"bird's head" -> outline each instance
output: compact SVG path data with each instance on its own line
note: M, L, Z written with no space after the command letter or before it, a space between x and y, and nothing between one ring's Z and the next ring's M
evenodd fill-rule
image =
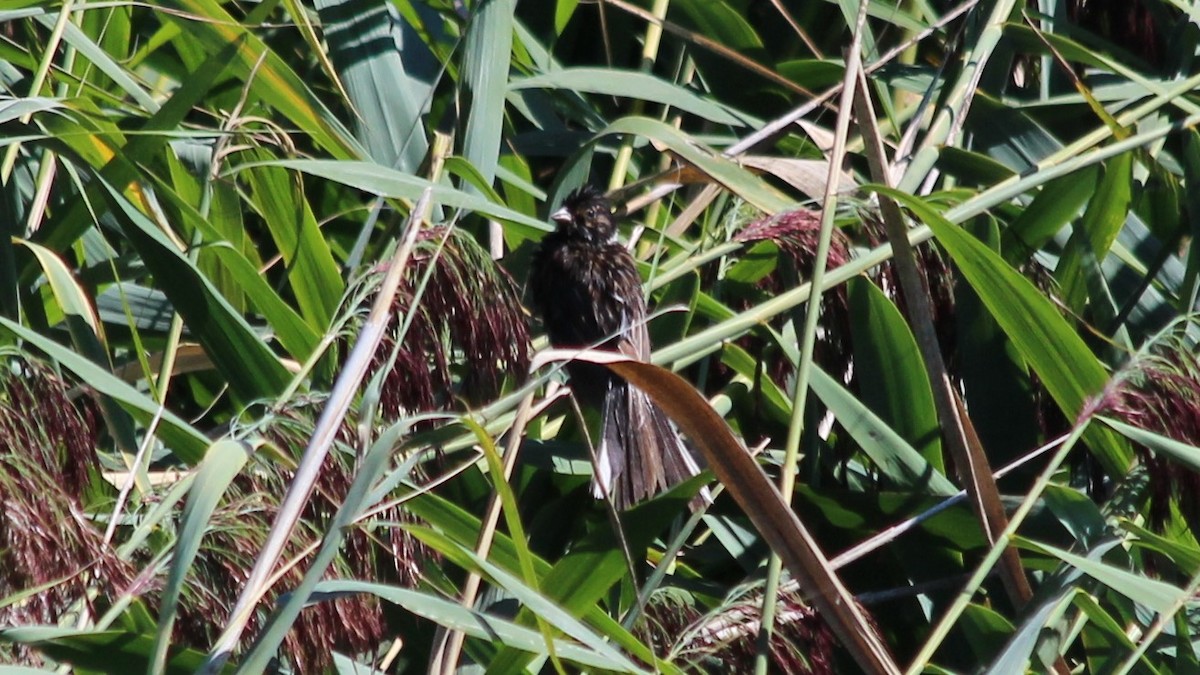
M571 193L564 201L562 207L551 215L551 220L556 223L558 230L571 237L593 242L610 242L616 237L616 224L611 203L602 192L590 185L586 185Z

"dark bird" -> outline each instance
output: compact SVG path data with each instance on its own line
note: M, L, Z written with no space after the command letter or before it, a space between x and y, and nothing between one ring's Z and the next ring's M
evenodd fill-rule
M568 196L562 208L551 216L557 229L543 239L532 260L529 285L532 304L540 314L551 344L559 348L596 348L614 351L640 361L650 361L650 348L641 278L631 255L617 240L617 230L611 202L596 188L587 185ZM572 391L581 403L601 411L601 429L592 492L598 497L610 495L618 509L625 509L697 474L699 469L664 413L641 391L633 387L600 365L575 361L566 365Z

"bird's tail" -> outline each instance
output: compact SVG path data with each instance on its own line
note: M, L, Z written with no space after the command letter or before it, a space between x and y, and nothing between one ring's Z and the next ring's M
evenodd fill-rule
M599 498L609 495L618 510L624 510L697 475L700 471L698 464L673 427L665 413L643 392L623 382L613 383L606 393L602 413L602 427L593 484L593 494ZM706 487L691 503L694 510L712 501Z

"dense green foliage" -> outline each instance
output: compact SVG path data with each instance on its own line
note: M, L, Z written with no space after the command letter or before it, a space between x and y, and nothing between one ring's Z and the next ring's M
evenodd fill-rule
M63 663L80 672L581 672L1023 672L1185 672L1200 669L1195 592L1200 586L1200 372L1192 314L1200 291L1200 97L1200 10L1185 0L898 1L578 0L315 0L97 2L8 0L0 13L0 657L49 672ZM520 302L530 253L563 195L586 181L607 187L624 208L622 227L646 279L655 362L688 382L633 368L710 459L715 501L704 513L687 508L703 481L693 481L618 517L589 494L589 423L564 394L560 362L537 357L547 344ZM770 510L777 500L718 454L750 449L800 520Z

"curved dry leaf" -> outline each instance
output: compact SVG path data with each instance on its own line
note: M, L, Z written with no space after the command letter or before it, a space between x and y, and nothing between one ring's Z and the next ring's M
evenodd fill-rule
M827 155L832 149L834 142L834 133L830 130L817 125L809 121L801 119L795 122L796 126L800 127L804 132L823 154Z
M735 437L726 423L692 385L676 374L659 366L632 360L615 353L595 350L545 350L534 359L534 367L554 361L577 359L603 365L649 395L701 452L708 465L792 574L865 673L900 673L899 669L864 611L841 582L813 538L748 451Z
M823 198L829 173L829 162L824 160L812 160L753 155L739 158L739 163L753 171L765 173L776 177L813 199L819 200ZM851 173L841 170L838 185L838 193L847 193L857 189L857 182Z

